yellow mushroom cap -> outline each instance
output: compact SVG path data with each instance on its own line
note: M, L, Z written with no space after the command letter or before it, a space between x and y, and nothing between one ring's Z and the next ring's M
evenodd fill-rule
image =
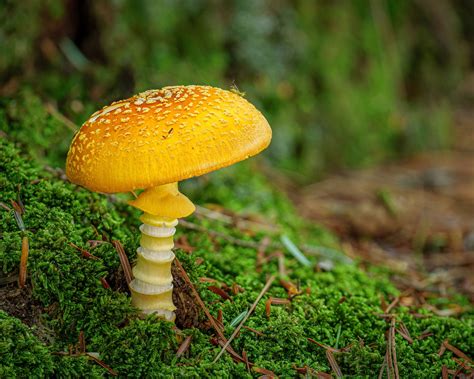
M143 92L128 99L115 102L92 115L83 125L72 141L66 164L66 174L71 181L94 191L110 193L123 192L175 182L206 173L232 164L257 154L269 145L272 133L269 124L261 113L251 104L241 96L233 92L207 86L177 86Z

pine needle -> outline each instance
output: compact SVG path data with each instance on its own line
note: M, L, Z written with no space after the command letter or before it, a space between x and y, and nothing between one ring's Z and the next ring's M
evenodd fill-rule
M275 276L271 276L267 281L265 285L260 293L245 316L226 343L222 349L216 357L213 362L214 364L219 359L227 347L235 337L238 333L248 318L252 313L263 296L268 290L275 279Z

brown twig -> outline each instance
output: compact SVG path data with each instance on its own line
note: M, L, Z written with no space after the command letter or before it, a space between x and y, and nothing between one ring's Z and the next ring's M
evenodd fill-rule
M442 368L442 379L449 379L448 369L446 365L443 365Z
M265 304L266 314L267 318L269 318L271 313L271 305L281 305L290 304L291 302L289 299L277 298L270 297L266 302Z
M25 208L22 200L21 193L21 186L19 183L17 186L18 191L17 194L17 202L20 208L22 214L25 213Z
M181 356L189 349L192 339L192 335L189 336L188 335L178 349L176 353L176 357L180 357Z
M99 359L90 353L85 353L85 354L87 357L95 362L105 369L113 376L118 376L118 373L109 366Z
M231 341L233 340L240 330L249 317L252 313L263 296L268 290L275 279L275 276L272 275L267 281L265 285L247 313L243 319L233 332L231 336L226 343L223 348L216 357L213 362L214 364L220 358L224 351L226 347L230 345Z
M9 211L9 212L13 210L6 204L2 202L0 202L0 207L7 211Z
M28 238L27 236L23 236L22 241L22 247L21 252L22 250L21 256L19 274L19 287L23 289L26 283L27 273L27 264L29 252L29 243Z
M454 354L460 358L461 358L472 364L473 363L472 359L467 356L467 355L457 348L449 343L448 340L443 341L443 343L446 349L447 349L454 353Z
M118 253L121 265L124 272L125 278L128 286L130 283L133 279L133 274L128 258L122 245L119 240L113 240L112 243Z
M326 350L326 356L332 369L336 375L336 377L340 378L343 376L342 373L342 372L336 360L332 351L328 350Z
M255 329L252 328L244 325L243 328L244 328L260 336L264 336L264 333Z
M104 289L109 289L111 288L109 284L105 278L103 277L101 277L100 280L102 285Z
M69 245L79 251L80 251L83 257L89 259L95 260L99 260L100 258L92 254L88 251L82 248L71 242L70 241Z
M248 372L250 372L250 367L248 358L247 354L245 350L242 351L242 356L245 362L246 366Z
M191 290L193 294L195 299L203 310L212 326L218 335L219 337L218 342L219 344L221 340L224 345L227 341L227 340L221 329L217 323L215 319L210 313L206 306L199 295L199 294L192 283L182 265L177 257L176 257L174 261L181 273L183 278ZM242 362L244 362L243 358L238 355L232 348L229 343L225 349L233 356L237 356Z
M80 353L84 353L86 352L86 348L84 332L81 330L79 334L78 341L78 348Z
M395 327L395 325L396 321L394 317L391 321L390 331L391 345L391 351L393 364L394 372L395 379L399 379L399 374L397 357L396 348Z
M341 349L337 349L319 342L311 338L307 338L308 341L317 345L321 347L334 353L338 353L345 352L349 351L352 346L352 344L349 345Z
M207 289L219 296L223 299L226 300L230 300L228 301L233 302L232 298L221 288L216 286L208 286Z
M385 370L385 369L387 366L387 354L385 354L384 359L379 372L378 379L382 379L383 378L383 374Z
M379 376L380 378L383 373L384 366L387 370L387 377L390 379L392 378L399 379L399 375L397 358L396 351L395 329L396 321L394 315L391 315L390 322L390 326L386 334L386 352L383 364L382 365Z
M55 108L53 104L49 103L45 103L45 108L48 113L59 121L64 125L70 130L74 132L76 132L79 128L78 126L62 114Z
M271 377L272 378L276 377L275 373L269 370L263 368L257 367L253 367L253 371L254 371L267 377Z
M384 311L386 313L390 313L393 308L397 305L400 299L400 298L398 295L388 306Z

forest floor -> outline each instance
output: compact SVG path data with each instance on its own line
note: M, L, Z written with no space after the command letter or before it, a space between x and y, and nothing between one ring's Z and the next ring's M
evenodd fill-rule
M302 188L288 191L299 211L304 217L322 224L339 236L353 256L368 262L389 267L400 274L392 279L403 289L413 288L445 295L447 288L453 287L474 300L474 189L474 112L466 107L456 112L453 148L448 151L440 151L421 154L406 160L379 167L331 176L322 181Z
M181 222L177 231L174 301L178 307L176 325L151 316L144 319L131 305L122 260L125 254L133 265L139 236L139 212L126 204L130 194L107 196L93 193L68 182L61 169L75 126L66 127L64 119L50 112L37 95L25 90L0 106L0 377L103 377L253 377L384 377L443 377L472 374L474 342L473 282L469 275L473 265L474 158L471 113L459 110L454 148L450 151L427 154L388 166L331 177L305 188L288 191L297 209L269 179L259 174L255 159L182 184L184 192L199 204L196 214ZM19 273L26 274L24 288L18 289ZM231 347L222 357L220 352L227 341Z

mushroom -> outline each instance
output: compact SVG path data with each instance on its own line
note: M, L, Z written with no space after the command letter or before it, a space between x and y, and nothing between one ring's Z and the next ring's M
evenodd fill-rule
M173 239L178 219L191 215L195 209L193 203L178 190L178 182L228 166L257 154L269 145L272 133L268 122L256 108L237 93L208 86L176 86L143 92L128 99L115 102L92 115L82 126L72 141L66 163L66 174L70 181L93 191L107 193L125 192L141 189L145 189L137 198L128 203L144 212L140 219L143 223L140 227L141 236L137 262L133 269L134 279L129 285L133 304L145 313L156 313L168 320L173 321L175 307L172 301L172 282L171 265L175 256L172 250L174 246Z

